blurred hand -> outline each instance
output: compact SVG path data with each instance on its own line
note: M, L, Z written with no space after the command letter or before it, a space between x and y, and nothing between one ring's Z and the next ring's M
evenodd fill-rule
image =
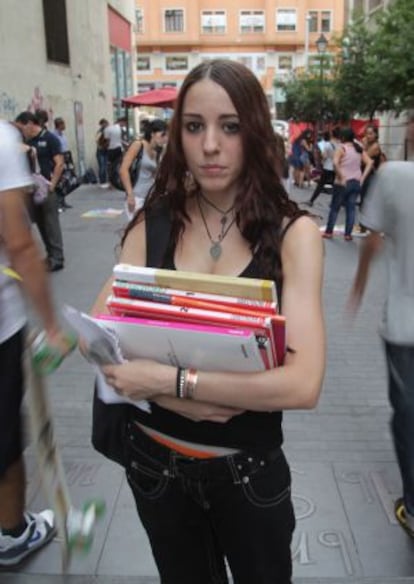
M57 330L48 332L46 330L46 338L48 346L55 350L59 353L64 357L74 350L77 344L77 339L75 335L63 330L59 329Z
M128 210L132 215L135 211L136 203L134 195L127 195L127 206Z

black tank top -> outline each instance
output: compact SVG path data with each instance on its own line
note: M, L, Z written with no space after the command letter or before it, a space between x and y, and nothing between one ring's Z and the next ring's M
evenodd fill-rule
M227 423L220 423L204 421L200 422L195 422L161 407L151 402L151 414L135 408L133 418L146 426L179 439L201 444L226 447L249 451L260 449L269 450L279 446L283 443L282 425L282 411L266 412L247 411L232 418ZM261 278L260 270L254 256L249 264L240 275L240 277ZM169 247L160 267L167 269L175 269L174 260L174 250ZM153 230L147 228L147 246L156 245L159 242L148 236ZM281 282L276 282L279 300L281 296ZM293 221L291 220L285 228L282 237ZM146 221L152 221L156 218L147 216Z

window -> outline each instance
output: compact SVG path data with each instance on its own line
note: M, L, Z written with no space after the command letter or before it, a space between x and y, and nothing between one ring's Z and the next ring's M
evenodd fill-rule
M321 16L321 32L325 32L327 33L331 32L331 12L329 11L322 11Z
M296 31L297 18L296 9L277 9L276 16L276 29L278 32L291 31Z
M47 59L54 62L69 65L70 61L69 52L66 9L66 0L43 0L43 14L45 31Z
M138 93L142 93L155 89L155 83L137 83L137 89Z
M202 33L225 33L227 24L226 21L226 14L224 10L216 10L212 11L202 11L201 18L201 25Z
M308 22L309 28L309 32L314 33L318 32L318 12L316 11L310 11L308 14L309 18Z
M253 57L251 56L241 56L237 58L238 63L239 62L251 70L253 69Z
M149 56L137 56L137 71L141 72L150 71L151 69L151 61Z
M240 13L240 18L239 22L240 26L240 33L260 33L265 31L265 20L264 11L260 10L242 10Z
M264 72L266 69L266 61L264 56L258 56L256 60L256 67L257 71L262 72Z
M135 11L135 29L137 34L143 34L144 30L143 23L143 10L139 8L138 7Z
M293 66L293 60L292 56L288 55L283 55L278 58L279 69L284 70L291 70Z
M184 9L167 9L164 13L164 28L165 32L184 32Z
M166 59L166 63L165 67L167 71L187 71L189 67L188 66L188 56L167 56Z

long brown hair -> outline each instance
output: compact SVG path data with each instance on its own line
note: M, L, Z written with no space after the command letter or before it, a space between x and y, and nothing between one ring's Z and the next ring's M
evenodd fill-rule
M182 145L182 116L184 100L190 88L202 79L209 79L221 86L228 94L239 116L244 156L244 169L240 178L240 188L235 200L236 222L244 238L250 243L250 247L263 271L263 277L275 278L279 276L281 227L284 218L291 218L306 213L298 209L297 204L289 199L277 171L279 165L277 143L271 123L269 108L266 97L255 75L245 65L229 60L218 59L201 63L188 74L181 87L170 126L168 144L158 170L155 182L142 208L131 221L124 234L122 242L134 225L143 220L145 213L162 202L169 207L172 222L171 239L172 246L176 244L185 227L184 219L190 220L186 210L187 198L197 192L197 189L188 190L188 171Z

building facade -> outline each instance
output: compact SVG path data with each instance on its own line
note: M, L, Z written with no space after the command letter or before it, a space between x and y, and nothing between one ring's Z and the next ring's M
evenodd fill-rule
M1 0L0 5L0 36L2 40L0 90L0 117L9 120L14 119L18 113L26 109L34 111L38 108L47 110L49 115L49 127L53 129L53 117L64 117L68 141L80 174L88 167L95 165L95 135L99 119L104 117L110 120L120 112L120 99L133 91L133 80L135 57L134 31L135 9L135 0L32 0L22 3L11 0Z
M136 91L140 92L157 87L168 86L179 86L188 71L202 60L217 57L224 57L238 60L247 65L258 77L268 97L270 106L278 99L274 85L275 78L285 78L293 71L304 67L317 52L315 43L322 32L329 41L342 31L344 23L344 0L136 0L136 35L137 49L136 72Z

